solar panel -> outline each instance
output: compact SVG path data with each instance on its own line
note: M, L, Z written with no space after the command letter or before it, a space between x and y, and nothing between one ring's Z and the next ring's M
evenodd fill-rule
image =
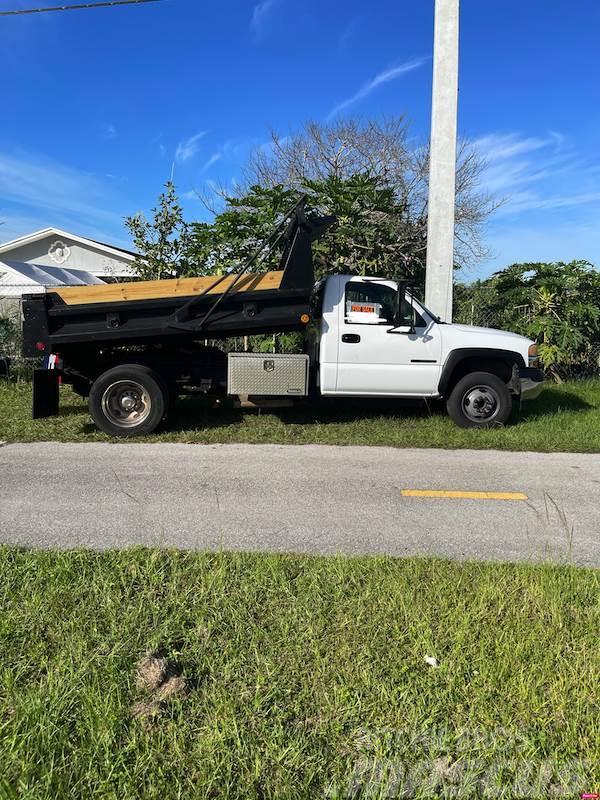
M0 272L4 272L4 266L10 271L3 276L2 284L26 284L30 282L42 287L63 286L92 285L102 284L106 283L91 273L86 271L55 266L48 266L10 260L0 261Z

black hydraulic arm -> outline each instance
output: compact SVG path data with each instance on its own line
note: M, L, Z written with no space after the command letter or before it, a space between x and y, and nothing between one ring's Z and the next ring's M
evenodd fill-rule
M281 288L292 289L310 289L315 278L312 262L311 242L335 221L335 217L323 217L313 222L307 219L305 213L306 196L302 196L294 206L284 216L279 223L241 267L238 272L221 275L218 279L200 294L187 302L165 321L165 326L185 330L201 331L219 306L233 291L243 276L249 273L252 267L257 268L265 261L283 239L285 243L280 265L284 270ZM219 283L234 274L235 278L207 311L201 320L190 324L191 312L204 296L213 290Z

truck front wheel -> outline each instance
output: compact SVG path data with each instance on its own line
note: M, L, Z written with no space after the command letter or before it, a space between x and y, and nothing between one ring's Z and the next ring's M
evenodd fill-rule
M512 400L510 392L506 384L495 374L484 372L475 372L466 375L457 382L447 400L447 408L449 416L461 428L488 428L503 425L508 421L512 411Z
M89 407L92 418L99 429L112 436L130 437L148 434L155 430L164 416L167 406L167 390L161 378L147 366L133 364L114 367L101 375L92 385L89 396Z

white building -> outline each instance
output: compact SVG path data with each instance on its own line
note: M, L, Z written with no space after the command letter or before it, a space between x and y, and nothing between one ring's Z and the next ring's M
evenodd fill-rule
M26 235L0 245L0 261L21 262L39 266L58 267L68 270L76 270L90 273L103 281L128 278L132 276L131 263L137 258L135 253L115 246L83 237L52 227Z
M23 295L43 293L49 288L60 286L69 286L103 284L103 280L86 271L54 266L43 266L10 260L8 261L0 260L0 316L10 318L20 322L21 316L21 299Z

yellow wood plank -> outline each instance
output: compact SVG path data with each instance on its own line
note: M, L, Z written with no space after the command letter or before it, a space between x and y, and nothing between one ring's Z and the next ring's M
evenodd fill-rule
M519 492L494 492L472 491L442 490L415 490L405 489L400 491L403 497L433 498L460 499L513 500L523 501L528 500L528 496Z
M211 276L192 278L183 278L153 281L128 282L113 284L70 287L62 287L49 290L59 295L67 305L118 302L192 296L208 290L207 294L222 294L235 279L235 274L226 277L213 287L218 276ZM262 291L279 288L283 275L283 271L275 271L262 274L249 274L239 279L232 292Z

